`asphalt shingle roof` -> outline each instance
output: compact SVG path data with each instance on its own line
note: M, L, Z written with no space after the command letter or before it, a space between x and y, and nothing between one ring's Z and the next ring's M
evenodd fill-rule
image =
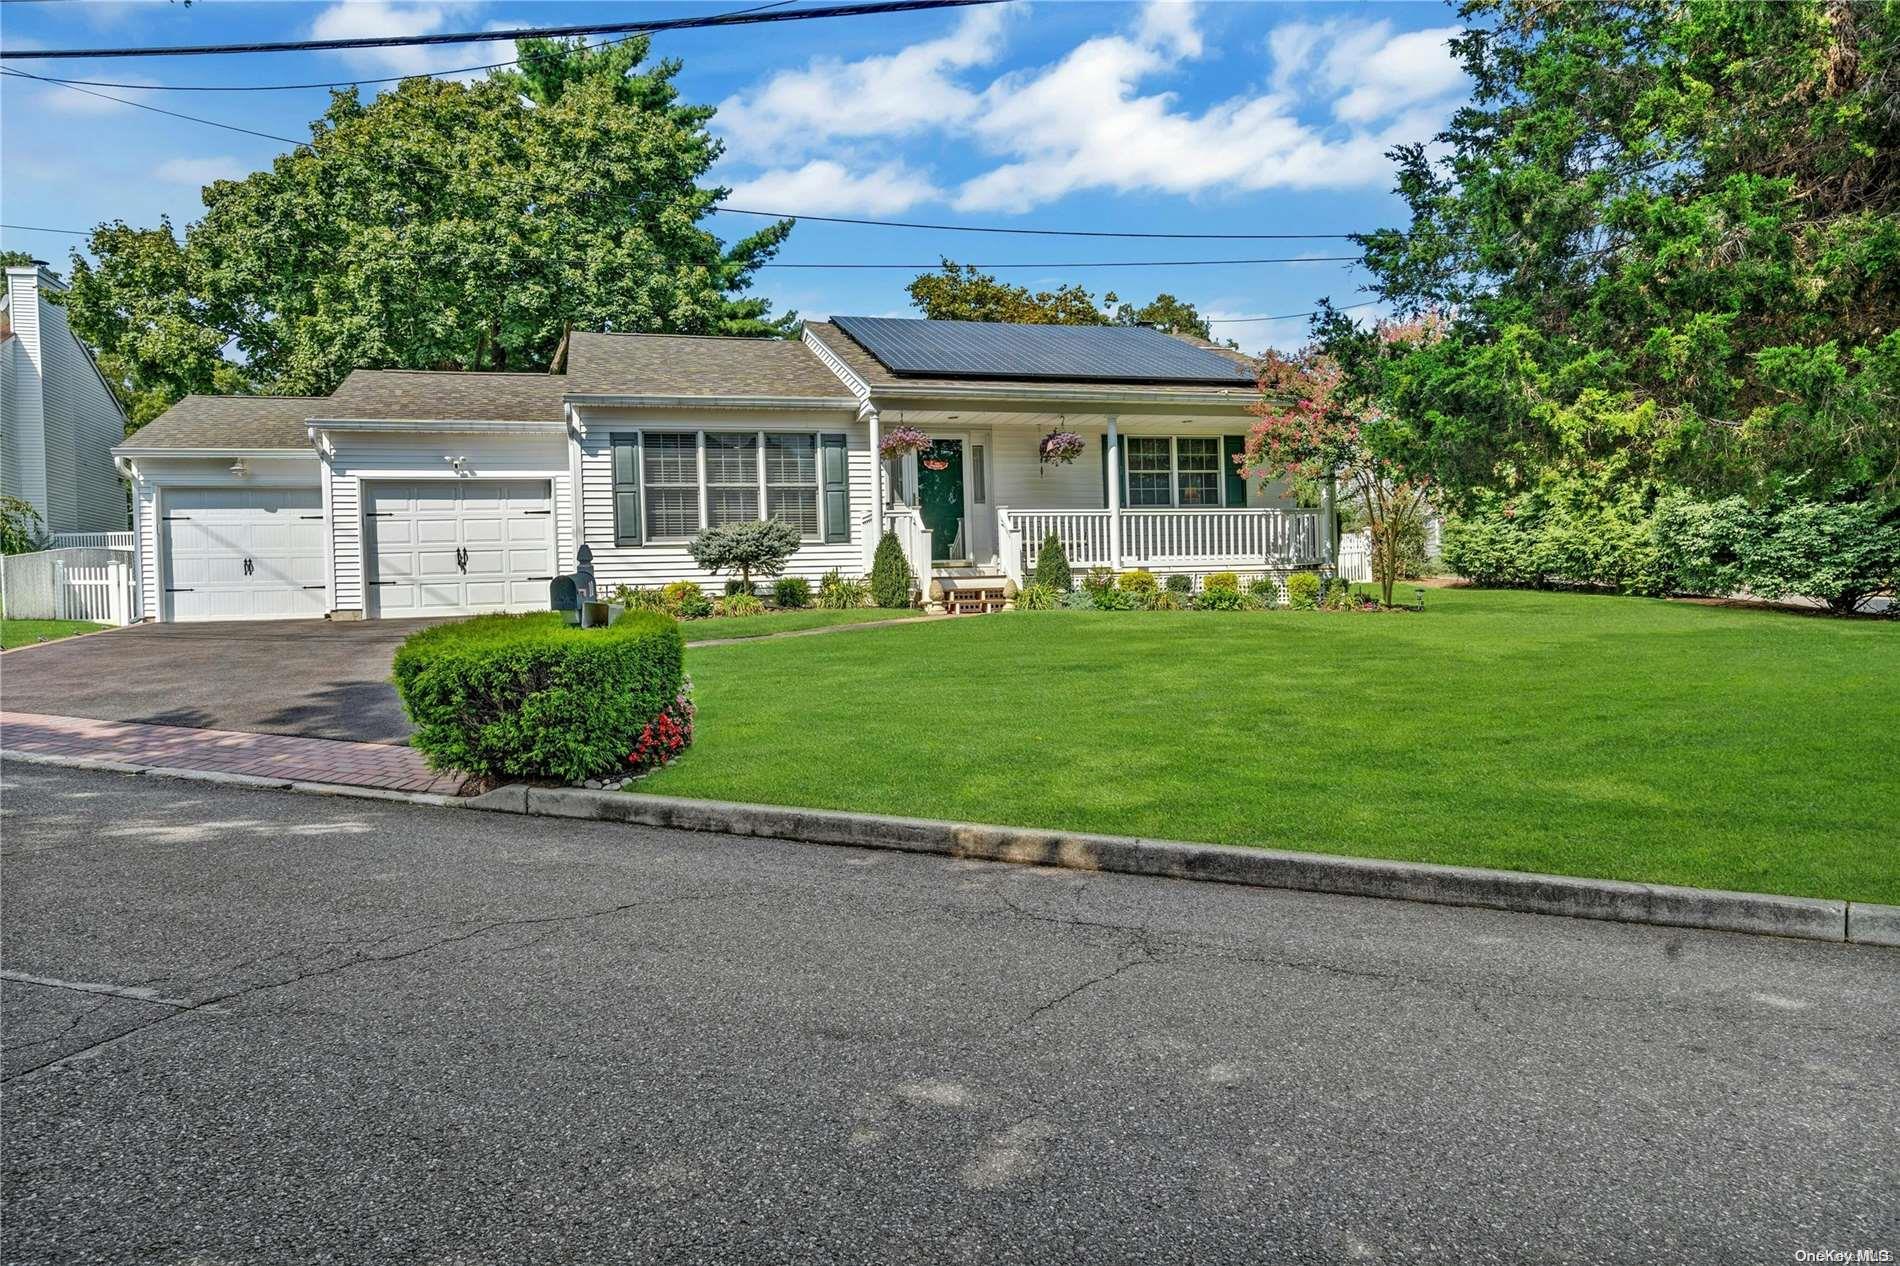
M796 340L650 334L608 334L576 332L571 335L567 367L570 392L585 395L620 395L784 397L830 400L848 399L851 393L808 347Z
M358 369L352 372L328 399L316 401L309 416L329 420L560 421L564 418L563 394L572 389L566 376L543 373L516 373Z
M875 392L881 387L941 388L951 395L959 388L980 387L1026 387L1071 390L1083 397L1108 388L1120 393L1148 393L1168 396L1205 394L1210 401L1230 402L1251 393L1246 386L1227 388L1181 384L1098 381L1065 381L945 377L939 378L895 374L853 338L831 322L809 322L804 326ZM1238 353L1227 353L1251 367L1251 360ZM1203 340L1189 339L1195 346L1208 346Z
M124 443L129 448L242 450L305 449L311 447L304 424L327 401L320 397L190 395L180 400L162 415L139 428Z

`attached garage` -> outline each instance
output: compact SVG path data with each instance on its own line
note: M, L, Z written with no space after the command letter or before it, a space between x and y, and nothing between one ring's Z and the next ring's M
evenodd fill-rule
M364 554L369 617L436 616L545 609L556 566L555 508L549 481L453 479L409 482L364 481Z
M180 621L322 617L328 609L325 542L326 530L320 488L165 488L160 505L159 537L164 568L164 618Z

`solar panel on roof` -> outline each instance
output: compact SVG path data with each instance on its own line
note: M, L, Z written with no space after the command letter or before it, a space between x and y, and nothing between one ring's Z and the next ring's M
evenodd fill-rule
M1222 355L1150 328L1040 325L876 317L832 317L832 321L897 376L1185 384L1231 386L1253 385L1253 377L1244 366Z

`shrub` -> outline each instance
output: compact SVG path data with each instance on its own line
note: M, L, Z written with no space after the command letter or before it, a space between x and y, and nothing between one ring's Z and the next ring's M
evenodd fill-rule
M1195 601L1196 610L1236 611L1248 608L1249 595L1243 595L1236 586L1211 586L1205 585Z
M835 567L821 578L818 596L818 604L821 608L837 610L855 609L865 606L869 591L868 582L862 579L845 580Z
M1259 599L1263 608L1271 608L1279 605L1281 598L1279 586L1271 576L1263 576L1249 583L1247 590L1249 595Z
M411 743L434 767L488 779L554 779L570 782L623 768L643 731L682 692L684 642L678 623L663 614L629 610L607 629L580 629L549 613L483 616L429 628L409 636L395 654L393 673L399 694L416 730Z
M1218 588L1239 591L1240 587L1238 575L1232 571L1211 573L1204 578L1202 583L1203 589Z
M870 581L870 591L874 604L881 608L899 609L913 606L916 578L894 533L886 532L880 541L875 553Z
M1900 590L1900 511L1882 511L1872 503L1814 501L1778 495L1757 508L1739 497L1703 504L1674 499L1660 506L1654 522L1659 571L1681 591L1715 594L1747 591L1769 599L1795 595L1815 598L1840 615L1856 610L1872 597Z
M774 584L773 590L775 603L781 608L794 609L808 607L811 602L811 587L809 581L802 577L781 577Z
M1452 572L1485 586L1519 586L1532 583L1535 574L1530 563L1532 537L1517 523L1495 517L1473 518L1460 517L1447 520L1442 530L1441 557L1444 565Z
M1317 573L1308 571L1297 571L1289 574L1286 579L1287 604L1291 609L1306 610L1317 609L1321 590L1321 580Z
M1109 588L1091 595L1094 604L1098 609L1127 611L1144 609L1147 599L1153 591L1135 591L1119 588Z
M1320 609L1331 611L1344 611L1353 609L1355 603L1350 582L1340 578L1332 578L1323 581L1317 604Z
M1031 611L1053 610L1062 604L1064 593L1053 585L1037 582L1024 587L1016 597L1015 602L1017 609Z
M1084 591L1097 595L1113 589L1115 585L1115 574L1110 568L1100 566L1090 568L1082 583Z
M1057 534L1050 532L1040 545L1033 580L1035 584L1050 586L1065 594L1074 587L1072 573L1066 556L1066 552Z
M1134 569L1122 573L1118 580L1118 586L1123 590L1134 593L1151 593L1157 590L1158 584L1152 572L1145 569Z
M1078 610L1091 610L1096 608L1095 595L1086 589L1077 589L1063 596L1062 605L1065 609Z
M1158 611L1174 611L1187 609L1190 604L1190 600L1171 588L1164 587L1155 591L1147 596L1146 609Z
M32 504L18 497L0 495L0 554L8 555L39 551L48 540L41 517Z
M691 581L680 580L668 583L661 591L663 605L668 613L682 619L695 619L709 616L712 612L712 604L698 584Z
M1193 590L1193 581L1190 576L1178 573L1169 575L1165 581L1165 588L1170 592L1182 597L1190 595Z
M711 573L734 572L744 593L752 593L752 576L776 577L801 543L798 530L780 520L749 520L713 526L703 531L689 545L689 553L697 563Z
M612 591L607 600L628 610L637 610L666 612L668 608L663 590L631 587L621 583Z
M753 616L763 613L765 604L755 595L741 593L727 595L715 605L715 614L728 617Z

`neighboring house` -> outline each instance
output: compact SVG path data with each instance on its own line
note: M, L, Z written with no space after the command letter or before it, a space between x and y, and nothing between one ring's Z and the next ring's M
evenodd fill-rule
M114 450L135 490L144 611L165 620L298 616L350 618L546 608L551 577L572 570L584 541L602 589L686 579L718 583L692 563L687 544L707 524L772 517L795 525L806 539L787 571L814 580L829 570L864 575L883 531L897 534L922 581L991 592L1026 575L1049 532L1063 539L1072 566L1261 574L1317 564L1324 552L1320 515L1243 481L1233 467L1257 392L1245 359L1155 331L841 317L807 326L800 341L575 332L560 375L357 370L328 398L188 397ZM1042 464L1038 443L1055 429L1084 435L1088 450L1070 464ZM930 448L878 461L881 439L899 425L926 433Z
M41 265L7 267L7 294L0 301L0 493L32 504L49 533L123 532L128 526L128 501L110 450L125 439L125 418L87 348L71 333L64 308L47 300L47 293L66 289Z

